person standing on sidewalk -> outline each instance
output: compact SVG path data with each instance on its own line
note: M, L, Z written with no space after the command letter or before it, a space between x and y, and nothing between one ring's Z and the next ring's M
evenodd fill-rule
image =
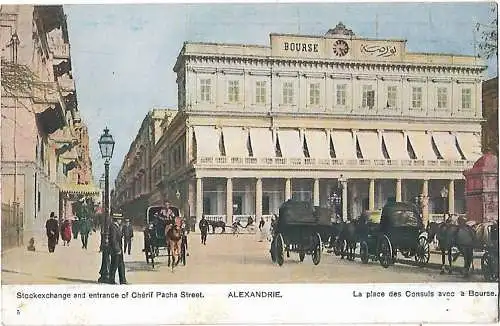
M122 228L123 239L124 241L123 253L124 255L126 251L130 256L131 248L131 244L133 236L133 228L131 224L130 223L129 219L125 219L125 222Z
M80 223L79 229L81 236L82 245L82 249L87 249L89 233L91 232L91 228L92 228L89 218L80 218L79 225Z
M258 228L259 228L260 236L259 242L262 242L265 238L265 232L264 228L265 222L263 217L261 217Z
M72 233L71 221L68 219L66 219L62 224L62 232L61 237L63 241L63 245L66 246L67 243L68 247L71 240L71 231Z
M122 232L119 222L120 217L113 216L113 222L110 228L110 240L111 260L111 264L109 282L111 284L116 284L115 279L116 271L118 270L120 284L127 284L125 273L125 267L123 258L122 243Z
M209 224L204 215L203 214L202 218L199 223L199 227L201 234L201 243L205 245L206 245L206 241L209 228Z
M77 239L80 227L80 221L81 217L77 215L75 218L76 219L72 221L71 228L73 236L73 239Z
M54 212L50 212L50 218L47 220L46 225L46 232L48 240L48 249L50 253L53 253L59 236L59 225Z

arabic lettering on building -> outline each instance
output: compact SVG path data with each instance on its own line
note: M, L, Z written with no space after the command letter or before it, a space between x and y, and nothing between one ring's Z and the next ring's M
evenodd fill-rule
M361 48L361 53L368 55L380 57L388 57L395 56L397 51L395 46L381 45L370 45L362 44L360 50Z

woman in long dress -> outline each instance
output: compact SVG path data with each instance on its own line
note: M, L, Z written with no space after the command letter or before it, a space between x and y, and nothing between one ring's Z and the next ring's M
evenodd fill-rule
M72 230L71 221L67 219L63 222L62 233L62 235L61 236L63 241L63 245L65 246L70 243L72 234Z

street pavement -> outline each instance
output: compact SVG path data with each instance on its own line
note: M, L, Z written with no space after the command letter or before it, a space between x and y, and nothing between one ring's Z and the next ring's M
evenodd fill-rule
M440 275L439 270L435 268L414 266L398 263L384 270L378 262L371 262L365 265L357 257L354 262L343 260L324 250L319 265L314 266L310 256L306 256L304 262L299 262L298 254L292 253L281 267L271 262L269 251L269 241L259 242L259 234L241 234L237 237L231 234L209 234L206 246L200 244L200 235L195 233L188 235L189 255L186 266L178 265L173 272L167 266L167 256L158 257L155 269L146 264L143 251L143 234L135 231L131 255L124 255L127 281L131 284L166 283L200 283L204 284L217 283L372 283L389 282L393 283L410 282L445 282L482 281L482 277L477 274L465 279L461 276L460 271L463 263L460 257L455 264L453 275ZM89 239L88 250L82 249L80 238L72 240L69 246L64 246L60 243L53 254L48 252L46 243L37 243L35 252L26 251L26 247L12 249L2 253L2 284L75 284L96 283L102 255L98 252L99 234L94 232ZM440 256L431 254L431 263L438 264L441 260ZM476 260L475 265L478 270L480 261Z

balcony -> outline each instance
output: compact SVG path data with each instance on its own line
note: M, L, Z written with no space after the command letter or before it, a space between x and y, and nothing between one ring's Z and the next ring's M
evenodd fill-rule
M358 170L362 169L377 170L387 170L392 169L413 171L417 170L421 171L436 170L451 170L462 171L467 168L473 166L474 161L460 160L396 160L388 159L384 160L356 159L326 159L304 158L265 158L243 157L199 157L194 162L195 168L204 168L251 169L292 169L302 170L306 169L323 170Z
M56 84L52 82L46 82L42 83L33 89L33 101L36 103L59 103L59 95L56 89Z
M70 51L69 44L62 43L60 44L54 44L50 46L51 49L53 53L53 57L57 59L68 59L70 56Z
M66 75L65 75L58 78L57 82L62 92L73 92L75 91L75 87L74 80Z

